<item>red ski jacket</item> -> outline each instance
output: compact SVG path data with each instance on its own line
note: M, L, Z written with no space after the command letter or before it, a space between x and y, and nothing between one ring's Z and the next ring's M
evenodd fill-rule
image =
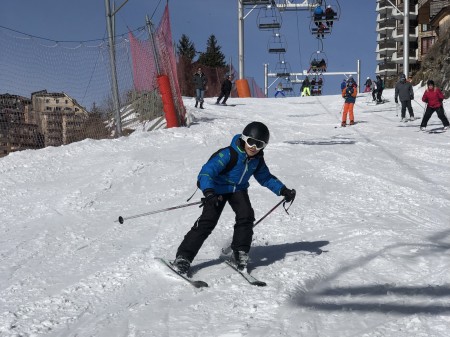
M428 103L429 108L438 108L442 106L442 102L444 98L443 94L442 93L438 88L434 88L433 90L428 90L430 89L425 90L424 94L422 98L422 101Z

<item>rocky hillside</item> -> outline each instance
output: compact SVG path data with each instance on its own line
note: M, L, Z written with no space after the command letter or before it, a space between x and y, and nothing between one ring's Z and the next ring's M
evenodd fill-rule
M428 79L433 79L435 83L443 92L446 98L450 98L450 29L445 34L441 34L440 38L433 46L422 63L420 71L414 76L413 81L414 84L419 83L421 80L425 84Z

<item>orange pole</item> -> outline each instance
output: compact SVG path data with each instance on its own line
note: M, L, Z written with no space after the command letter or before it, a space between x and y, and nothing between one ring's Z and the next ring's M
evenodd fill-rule
M173 101L173 97L171 91L170 84L168 76L164 75L158 75L157 78L158 85L162 100L164 113L165 113L165 117L167 124L167 128L179 127L179 122L176 111Z
M238 94L238 95L240 98L251 97L250 89L248 83L249 82L245 79L239 79L235 81L235 82Z

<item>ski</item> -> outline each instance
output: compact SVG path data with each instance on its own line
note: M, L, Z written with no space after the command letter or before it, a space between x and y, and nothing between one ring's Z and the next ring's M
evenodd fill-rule
M240 274L246 280L252 285L259 286L265 286L268 285L264 282L257 279L246 271L239 270L236 266L229 261L227 260L223 261L231 268Z
M206 282L199 280L194 280L185 275L178 272L169 261L163 258L157 257L154 258L158 260L161 262L165 265L176 274L189 283L196 288L208 287L208 285Z

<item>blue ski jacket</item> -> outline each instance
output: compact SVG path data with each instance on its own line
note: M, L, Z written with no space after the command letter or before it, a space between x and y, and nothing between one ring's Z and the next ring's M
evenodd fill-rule
M221 174L225 167L230 161L231 157L229 147L223 149L213 156L203 166L198 176L198 186L203 192L208 189L213 189L216 194L220 194L233 193L240 190L246 190L249 186L249 179L254 176L258 183L267 188L277 195L280 195L280 191L284 186L276 177L271 174L264 160L264 154L262 149L255 157L248 157L241 143L240 134L234 136L231 143L231 147L237 152L237 160L235 165L228 172Z

